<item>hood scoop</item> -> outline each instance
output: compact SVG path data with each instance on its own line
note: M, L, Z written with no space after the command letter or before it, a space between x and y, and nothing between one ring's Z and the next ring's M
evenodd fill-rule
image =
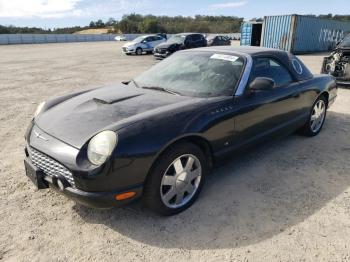
M112 104L116 103L130 99L137 97L143 94L136 94L138 95L126 96L128 97L114 98L115 99L111 98L112 99L104 98L94 98L92 99L95 103L100 104Z

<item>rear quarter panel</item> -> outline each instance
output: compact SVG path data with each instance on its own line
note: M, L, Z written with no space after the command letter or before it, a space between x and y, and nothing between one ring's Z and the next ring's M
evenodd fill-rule
M326 96L328 96L329 105L331 105L334 101L337 95L337 87L336 82L334 77L328 75L322 74L318 75L314 75L312 79L305 81L303 90L304 95L303 96L304 101L306 106L308 106L310 111L312 106L318 97L322 94L326 94Z

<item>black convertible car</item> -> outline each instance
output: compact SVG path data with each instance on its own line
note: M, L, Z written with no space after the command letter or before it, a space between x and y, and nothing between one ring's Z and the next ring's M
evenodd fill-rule
M182 211L190 206L198 196L207 175L217 160L224 155L255 144L265 138L289 133L298 130L308 136L318 135L323 125L327 109L334 101L337 95L336 82L332 76L324 75L313 76L300 60L290 53L278 50L257 48L208 47L181 51L157 64L130 82L76 93L52 99L40 104L26 133L25 162L26 173L39 189L51 187L81 203L93 207L105 208L123 205L139 197L153 210L164 215L171 215Z

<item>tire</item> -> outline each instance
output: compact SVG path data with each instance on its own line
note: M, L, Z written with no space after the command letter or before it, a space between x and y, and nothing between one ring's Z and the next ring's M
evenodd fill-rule
M326 118L327 110L327 99L322 95L317 99L313 105L309 116L307 121L304 126L300 129L300 133L306 136L311 137L315 136L319 134L324 124ZM320 110L320 106L322 106L322 111L317 112L317 110ZM320 118L317 118L317 114L318 116Z
M198 196L204 183L207 174L209 169L205 155L199 147L191 143L183 143L176 144L168 149L158 158L145 183L143 199L145 205L155 212L161 215L166 216L174 215L183 211L190 207L194 203Z
M136 55L142 55L143 51L142 48L138 47L135 52Z

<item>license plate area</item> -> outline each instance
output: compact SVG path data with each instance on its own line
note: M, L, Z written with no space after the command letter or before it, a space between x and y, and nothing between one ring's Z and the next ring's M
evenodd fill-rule
M48 188L48 184L47 183L44 179L44 175L43 171L37 168L26 158L24 161L25 171L27 177L33 182L37 189L43 189Z

